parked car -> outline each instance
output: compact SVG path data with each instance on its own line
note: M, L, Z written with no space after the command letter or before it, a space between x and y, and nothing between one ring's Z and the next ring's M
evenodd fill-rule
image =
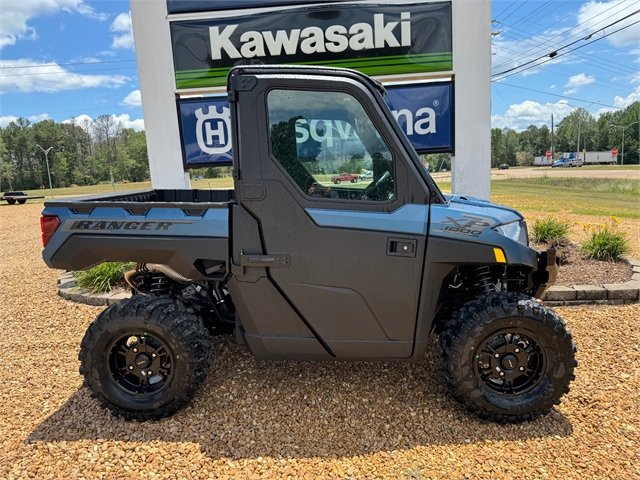
M359 178L361 180L372 180L373 178L373 172L365 172L365 173L360 175Z
M347 182L356 183L358 180L358 174L342 173L340 174L332 177L331 180L334 184L339 184L342 182Z
M509 169L509 165L507 164L500 164L498 168L501 170L507 170Z

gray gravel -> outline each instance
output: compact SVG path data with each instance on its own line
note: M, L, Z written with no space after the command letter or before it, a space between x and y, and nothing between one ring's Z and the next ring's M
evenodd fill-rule
M446 393L435 368L439 358L433 341L423 362L416 364L260 362L225 336L215 340L216 358L206 385L189 407L168 419L140 424L115 418L90 398L78 375L77 349L85 329L102 308L76 304L56 296L56 279L60 272L47 269L40 257L39 204L18 207L0 206L0 327L0 478L173 478L328 478L451 479L474 478L501 479L515 478L612 479L640 478L640 358L639 305L557 308L574 333L580 363L571 392L551 414L532 423L503 426L482 421L462 411Z

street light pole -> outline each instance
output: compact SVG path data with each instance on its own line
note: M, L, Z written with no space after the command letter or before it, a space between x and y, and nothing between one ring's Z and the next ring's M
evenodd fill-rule
M614 128L618 128L622 129L622 156L621 165L624 165L624 147L625 129L639 122L637 121L630 124L624 126L614 125L610 125L610 127Z
M48 155L49 151L51 151L53 147L49 147L49 148L45 150L44 148L39 145L36 145L44 152L45 156L46 162L50 187L51 196L52 200L54 197L51 178L49 164L48 159Z

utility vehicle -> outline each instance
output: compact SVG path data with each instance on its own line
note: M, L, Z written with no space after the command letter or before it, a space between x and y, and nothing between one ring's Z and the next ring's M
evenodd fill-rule
M554 249L542 253L529 247L526 223L518 212L486 201L441 193L383 100L384 86L362 74L351 70L319 67L245 66L232 69L228 78L233 154L234 190L153 190L47 201L41 221L45 261L50 267L68 270L87 269L107 260L138 262L125 276L136 295L103 311L90 326L80 346L80 372L93 395L114 413L143 421L170 415L188 403L202 385L211 367L211 335L228 330L260 360L421 361L432 333L440 334L442 375L453 397L479 416L501 422L519 422L549 411L568 390L576 364L573 340L561 317L537 301L556 278L559 263ZM370 183L323 186L314 176L348 162L374 174ZM338 128L331 142L314 140ZM310 136L310 123L319 129Z

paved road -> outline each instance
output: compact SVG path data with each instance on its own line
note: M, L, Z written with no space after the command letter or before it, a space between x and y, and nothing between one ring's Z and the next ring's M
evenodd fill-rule
M614 167L604 170L594 170L583 168L562 168L540 167L528 167L505 170L491 169L491 179L496 180L512 178L531 178L544 176L551 177L571 177L594 178L621 178L632 179L640 181L640 169L636 170L631 170L617 169ZM441 172L432 174L435 179L445 181L450 178L450 172Z

